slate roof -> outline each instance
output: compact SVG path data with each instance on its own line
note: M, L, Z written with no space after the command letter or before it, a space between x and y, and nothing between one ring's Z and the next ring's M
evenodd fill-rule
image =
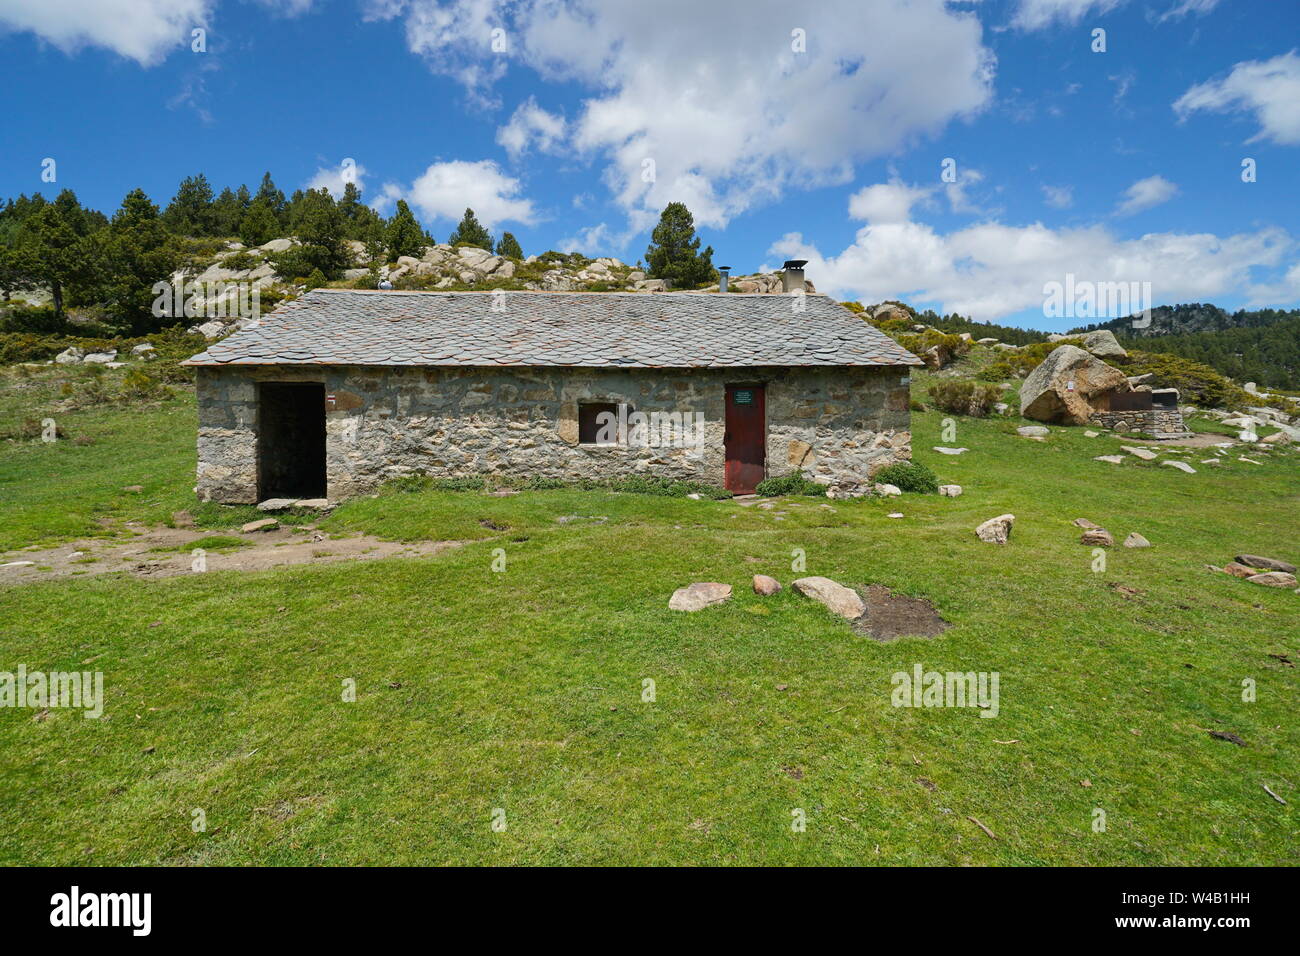
M687 367L921 365L921 361L860 317L822 295L806 295L804 312L795 312L787 295L725 293L505 292L495 312L493 292L419 292L316 289L262 317L258 323L212 345L185 365L541 366L681 368Z

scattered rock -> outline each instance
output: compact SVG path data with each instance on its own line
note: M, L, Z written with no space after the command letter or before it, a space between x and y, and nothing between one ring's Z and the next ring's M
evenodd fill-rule
M56 355L54 361L59 364L80 364L87 353L85 350L75 347L71 347Z
M1253 569L1234 562L1230 562L1221 569L1226 573L1243 579L1251 577L1259 573L1257 569Z
M1280 431L1261 439L1261 444L1278 445L1278 446L1291 444L1292 440L1291 436L1284 432Z
M1085 430L1083 433L1085 437L1092 438L1099 437L1100 433L1095 431L1089 430Z
M1127 352L1119 344L1113 332L1106 330L1099 330L1087 334L1083 339L1083 349L1100 358L1121 358L1127 356Z
M1094 460L1115 464L1121 464L1124 460L1123 456L1115 455L1104 455L1095 457Z
M1112 535L1103 528L1095 528L1084 531L1079 543L1091 546L1110 547L1114 547L1114 540Z
M1147 548L1151 547L1151 542L1138 532L1132 532L1124 539L1123 546L1127 548Z
M298 499L276 498L267 499L257 504L257 509L262 512L275 512L287 510L293 507L298 503Z
M273 518L266 518L253 521L243 525L240 532L249 533L268 531L273 530L279 526L278 520Z
M957 497L963 494L963 486L952 484L938 486L938 492L941 496L952 497Z
M1005 514L985 521L974 530L980 540L989 543L1006 544L1009 539L1015 518L1014 514Z
M1155 460L1159 455L1147 449L1135 446L1121 446L1122 449L1135 457L1145 461L1150 461Z
M1050 430L1043 426L1023 426L1016 429L1017 433L1024 437L1045 437L1050 434Z
M778 580L766 575L758 574L753 576L753 589L756 594L767 596L774 595L783 589Z
M884 496L901 496L902 492L900 488L892 484L883 483L874 485L874 491L878 494Z
M947 455L959 455L970 449L963 447L955 448L939 446L934 446L933 450L939 453Z
M1082 518L1077 518L1072 522L1075 526L1086 529L1097 529L1101 527L1088 519Z
M669 601L669 609L693 613L709 606L726 602L732 596L732 589L730 585L714 582L698 582L676 590Z
M866 608L860 596L853 590L822 576L812 576L795 580L792 585L795 590L821 603L834 613L848 620L854 620L861 616Z
M1189 474L1197 474L1196 470L1186 463L1181 461L1171 460L1164 460L1161 465L1175 468Z
M1277 559L1251 554L1238 554L1234 560L1239 564L1251 568L1270 571L1278 571L1293 574L1298 570L1295 565Z
M143 486L139 485L131 485L127 486L124 486L122 490L129 493L140 493L144 491Z
M1280 571L1270 571L1253 575L1247 578L1249 582L1271 587L1292 589L1297 587L1297 579L1294 574Z

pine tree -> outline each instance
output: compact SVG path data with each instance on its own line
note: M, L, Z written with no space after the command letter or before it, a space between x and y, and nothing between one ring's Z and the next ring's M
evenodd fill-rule
M272 214L278 219L284 214L285 198L283 192L276 187L268 170L264 175L258 190L252 200L263 200Z
M509 232L505 232L496 246L496 255L503 257L515 259L523 259L523 252L521 247L515 236Z
M249 246L259 246L278 236L280 229L279 223L272 209L265 199L259 197L253 201L241 221L239 235L242 241Z
M398 200L396 210L385 231L385 238L389 262L394 261L400 256L420 256L426 243L426 237L407 204L404 200Z
M462 219L448 241L451 246L464 245L475 246L491 252L494 244L491 234L477 219L472 209L467 208Z
M201 174L183 179L175 196L163 214L164 223L174 234L190 236L210 236L216 233L216 213L213 207L213 192L205 176Z
M673 287L683 289L695 288L716 280L718 275L711 262L712 246L699 253L700 240L695 233L693 216L682 202L668 203L663 211L659 222L652 233L652 241L646 253L650 277L668 280Z

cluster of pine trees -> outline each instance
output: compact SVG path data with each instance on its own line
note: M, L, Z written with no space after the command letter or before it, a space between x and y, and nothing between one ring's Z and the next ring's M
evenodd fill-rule
M281 276L335 279L355 262L348 241L364 242L367 262L392 261L403 255L418 256L434 241L416 219L405 201L398 200L394 214L386 219L363 203L356 183L346 183L338 200L326 189L297 190L287 198L267 172L255 192L244 185L215 194L204 174L184 178L167 207L161 209L140 188L130 191L112 217L82 205L73 191L64 189L51 201L38 193L0 202L0 295L7 305L15 293L48 288L52 302L51 331L63 325L68 307L95 305L104 324L123 333L144 334L158 327L151 310L154 283L168 279L178 269L210 261L216 240L236 239L255 247L277 238L296 237L300 243L271 258ZM475 245L521 259L520 242L508 231L496 242L469 209L449 241Z

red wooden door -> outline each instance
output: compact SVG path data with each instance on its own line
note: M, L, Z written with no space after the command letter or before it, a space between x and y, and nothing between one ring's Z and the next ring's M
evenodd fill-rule
M762 385L727 385L726 390L725 431L724 438L725 462L725 488L739 494L753 493L757 485L765 476L766 427L765 422L765 391Z

